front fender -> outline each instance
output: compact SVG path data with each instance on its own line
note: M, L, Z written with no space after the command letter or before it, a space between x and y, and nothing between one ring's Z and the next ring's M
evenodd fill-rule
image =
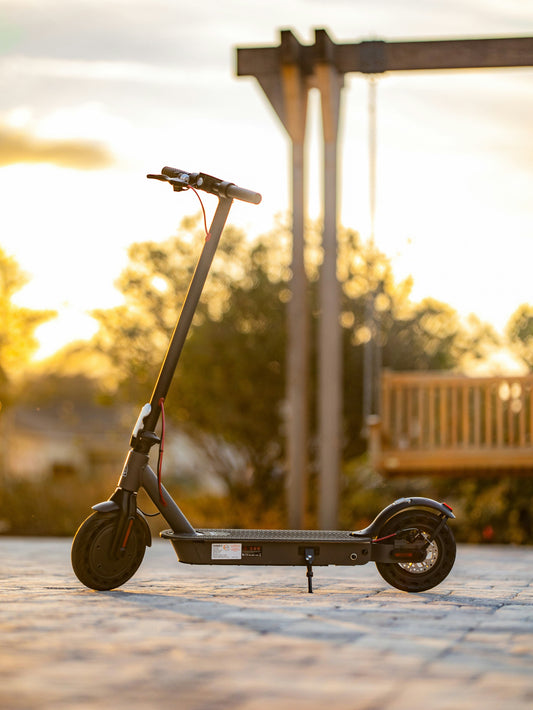
M95 512L104 514L107 513L111 513L120 511L120 507L114 500L110 499L109 500L96 504L92 508ZM136 514L142 526L145 539L146 546L150 547L152 544L152 537L150 529L146 519L140 508L136 508Z
M368 527L358 531L351 533L354 537L366 536L375 537L387 521L399 513L407 509L427 509L434 510L450 518L455 518L451 508L445 504L425 497L410 497L398 499L389 505L380 512Z
M106 500L106 501L93 505L92 508L95 512L104 513L112 512L120 510L120 508L116 502L112 500Z

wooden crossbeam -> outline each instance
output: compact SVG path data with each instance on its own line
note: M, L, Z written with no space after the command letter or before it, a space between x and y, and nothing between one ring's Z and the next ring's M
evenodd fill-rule
M341 74L358 72L372 74L396 71L515 67L533 66L533 37L520 37L391 42L380 40L351 43L335 43L323 28L315 31L315 44L302 46L290 30L282 30L280 46L274 47L246 47L237 49L237 75L242 76L256 76L266 74L279 73L281 64L292 63L298 64L303 74L312 75L316 64L325 61L333 66Z

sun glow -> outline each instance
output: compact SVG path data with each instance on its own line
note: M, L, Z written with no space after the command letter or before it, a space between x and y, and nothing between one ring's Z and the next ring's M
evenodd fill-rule
M385 13L374 3L366 2L364 14L346 13L344 4L268 3L244 21L222 23L199 55L195 38L205 31L205 11L192 6L185 19L171 1L152 6L141 0L123 21L122 8L94 2L90 14L81 2L76 23L68 0L53 2L54 24L49 22L52 4L44 0L33 13L48 22L49 33L35 32L25 1L16 4L0 58L3 85L0 94L0 244L29 275L31 282L17 294L17 302L32 308L57 310L58 318L38 328L39 358L72 339L94 334L93 309L111 307L121 301L113 283L127 263L127 247L134 241L163 240L173 235L183 217L197 212L197 205L148 183L144 176L166 164L208 172L263 193L260 207L236 205L230 219L252 236L272 230L276 215L290 210L290 146L285 132L254 79L234 77L234 46L274 43L288 20L304 43L312 41L312 27L327 26L339 43L379 32L383 38L470 35L527 34L526 13L496 2L490 16L468 0L469 12L454 13L443 0L436 0L429 12L406 0L398 12ZM377 79L376 246L390 258L397 281L412 275L414 300L430 296L449 304L465 316L472 311L501 330L519 304L533 300L530 278L532 247L531 155L532 69L490 71L389 73ZM339 220L367 240L372 230L369 208L368 80L361 75L345 76L339 146ZM320 100L312 90L309 103L307 171L307 213L312 220L322 215ZM138 27L153 23L161 27L161 10L180 22L165 24L172 41L154 46L138 40ZM219 4L206 0L210 13L218 18ZM90 39L80 43L81 22ZM227 2L236 13L238 2Z

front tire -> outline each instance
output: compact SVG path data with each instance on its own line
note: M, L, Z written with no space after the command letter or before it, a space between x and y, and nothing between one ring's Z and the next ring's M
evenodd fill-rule
M111 555L111 548L115 535L118 513L108 513L104 514L96 512L91 515L81 524L74 538L71 553L71 560L73 569L80 582L89 588L100 591L107 591L120 586L130 579L139 567L143 559L145 551L145 537L141 522L137 517L134 521L124 552L118 556Z
M438 585L447 577L453 566L456 554L456 546L454 536L448 525L444 523L427 548L426 557L422 562L390 563L376 562L376 566L381 576L391 585L400 590L408 592L419 592L428 590ZM419 538L430 538L441 522L441 517L425 510L407 510L388 520L380 531L378 538L397 535L402 535L402 531L409 531L409 535L413 536L413 528L419 533L414 533Z

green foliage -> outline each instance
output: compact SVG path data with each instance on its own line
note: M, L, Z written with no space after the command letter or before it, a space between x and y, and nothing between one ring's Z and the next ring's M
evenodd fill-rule
M231 285L230 293L218 318L204 321L196 326L183 352L174 387L179 406L176 412L178 418L246 449L255 469L272 467L282 451L277 443L282 439L280 428L280 408L284 396L285 312L281 302L282 294L286 287L283 281L273 281L267 275L265 267L267 252L264 243L258 243L248 252L243 268L246 278Z
M290 232L279 224L274 231L250 244L239 230L229 227L223 235L165 407L170 416L202 440L206 449L218 440L235 445L244 456L236 473L224 458L215 463L234 498L251 499L253 493L260 491L261 506L279 505L282 495L284 460L283 412L285 395L286 303L290 297ZM383 366L398 369L448 369L456 366L463 355L477 346L466 336L455 310L430 298L415 305L410 300L411 280L396 283L389 260L371 244L363 244L354 230L339 230L339 275L342 285L342 312L344 372L345 459L360 455L366 448L361 411L363 347L369 336L379 343ZM120 396L130 401L147 401L205 237L199 217L185 219L176 236L162 243L147 242L130 247L130 263L117 282L126 302L120 307L95 313L101 325L96 341L99 351L108 357L114 371ZM322 256L319 224L308 227L306 253L312 333L319 313L318 278ZM372 302L373 323L367 321L369 298ZM309 421L314 422L312 404Z
M233 494L237 495L242 478L252 480L261 489L264 499L280 498L282 479L271 475L281 457L280 408L284 393L283 363L285 355L284 309L281 302L286 291L286 256L267 247L264 240L248 246L243 234L229 227L225 232L211 271L165 407L169 415L204 441L205 449L211 445L205 434L236 445L246 453L247 464L236 481L231 467L214 462ZM133 246L130 251L130 264L118 281L126 302L123 307L95 313L101 324L96 347L109 356L116 373L120 394L127 400L147 401L204 239L198 220L187 219L177 236L161 244L147 243Z
M533 544L533 478L486 475L478 477L395 477L385 478L370 469L364 456L346 463L342 478L340 521L342 529L359 529L368 525L379 511L398 497L419 495L447 502L453 509L456 519L450 523L457 541L472 543L523 544Z
M506 330L509 340L513 349L526 364L530 370L533 368L533 305L527 304L522 304L512 315L508 323Z
M34 333L35 329L55 315L53 311L34 310L13 304L13 296L26 284L28 279L13 257L8 256L0 246L0 311L2 315L0 322L0 403L8 398L8 389L11 379L18 374L38 347L38 343Z
M455 505L462 538L475 543L485 542L490 543L533 544L533 479L527 478L502 476L498 477L488 475L481 478L460 479L455 482L452 495L456 501Z
M0 534L19 536L65 536L72 537L83 520L91 514L91 504L108 499L111 490L109 476L103 471L96 475L79 477L48 478L41 480L3 479L0 497ZM284 524L283 506L265 506L261 493L257 489L227 496L187 493L172 484L167 487L171 494L179 501L181 509L196 527L238 527L281 528ZM161 516L147 519L154 535L158 535L161 530L169 528ZM150 513L154 511L154 505L141 490L138 503L141 510Z
M342 479L340 529L359 529L368 525L378 512L395 499L407 495L421 495L450 503L457 517L450 524L458 542L510 544L533 544L533 479L503 477L435 479L431 478L383 478L371 470L363 457L345 464ZM80 479L76 477L52 478L39 481L3 480L0 498L0 533L15 535L45 535L72 536L79 525L91 512L90 505L108 498L110 491L109 475L102 474ZM266 505L262 493L257 487L247 488L243 486L225 496L185 493L182 488L169 485L169 489L188 518L198 527L246 527L282 528L285 522L283 505ZM160 516L149 520L154 536L167 526ZM139 507L148 513L155 508L142 491L139 497ZM310 525L316 522L310 517Z
M51 478L42 480L6 479L2 480L2 491L0 497L0 532L18 536L32 535L71 536L83 520L91 513L90 506L101 500L106 500L109 496L109 479L102 477L92 477L81 481L75 476L60 479Z

